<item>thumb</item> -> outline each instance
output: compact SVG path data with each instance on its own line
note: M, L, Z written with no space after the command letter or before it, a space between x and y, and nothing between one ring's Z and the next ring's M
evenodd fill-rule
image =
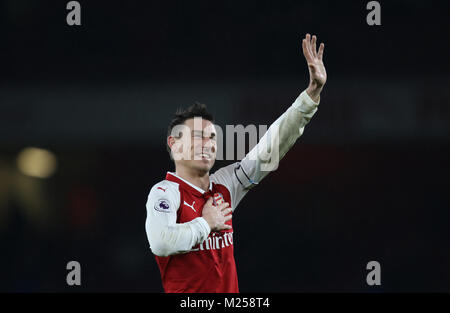
M209 197L206 203L207 204L211 205L213 202L213 197Z

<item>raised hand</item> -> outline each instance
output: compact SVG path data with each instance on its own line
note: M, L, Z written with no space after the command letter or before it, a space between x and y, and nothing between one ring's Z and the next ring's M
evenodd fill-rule
M318 52L316 46L317 38L314 34L311 39L310 33L306 35L302 42L303 53L307 62L310 75L310 82L308 87L307 92L311 98L315 101L319 100L320 93L327 80L327 75L323 61L324 45L323 43L320 44Z

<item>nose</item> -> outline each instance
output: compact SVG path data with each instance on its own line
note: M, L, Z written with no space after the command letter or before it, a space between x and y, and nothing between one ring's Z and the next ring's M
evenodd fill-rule
M212 152L213 153L214 153L216 149L215 142L209 138L204 138L202 146L203 150Z

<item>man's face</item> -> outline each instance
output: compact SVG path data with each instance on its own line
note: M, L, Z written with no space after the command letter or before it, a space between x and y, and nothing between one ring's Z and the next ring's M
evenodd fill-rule
M216 131L213 123L199 117L187 119L183 125L179 125L172 134L177 134L181 131L181 137L175 136L170 136L168 140L173 142L171 148L173 157L177 166L180 165L198 171L203 174L209 172L213 166L216 158L217 143L216 142Z

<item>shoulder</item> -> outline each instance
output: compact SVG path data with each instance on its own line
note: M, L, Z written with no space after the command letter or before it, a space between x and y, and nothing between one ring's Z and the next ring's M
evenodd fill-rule
M220 184L228 185L232 182L235 170L239 165L239 164L240 163L236 162L220 168L211 175L210 174L210 179L213 183Z
M239 187L245 189L249 189L258 183L252 180L250 175L251 171L244 170L244 167L252 169L251 168L255 166L255 162L245 159L240 162L236 162L229 165L221 168L214 173L210 177L211 181L215 183L224 185L230 189L234 189L234 187Z
M158 201L162 199L171 201L173 205L179 206L180 198L179 184L167 180L163 180L153 185L149 193L147 203L154 201Z

